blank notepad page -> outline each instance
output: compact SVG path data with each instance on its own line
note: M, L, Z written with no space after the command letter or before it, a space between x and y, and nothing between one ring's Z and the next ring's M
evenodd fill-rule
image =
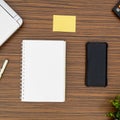
M65 69L66 47L66 43L65 41L61 41L37 40L23 40L22 45L22 90L21 100L24 102L64 102L65 100Z

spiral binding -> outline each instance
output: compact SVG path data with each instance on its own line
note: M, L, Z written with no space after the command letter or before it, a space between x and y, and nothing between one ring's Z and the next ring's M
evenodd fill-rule
M21 100L24 100L24 84L25 76L24 74L25 70L24 72L25 68L24 69L25 65L25 53L24 49L25 51L25 47L22 41L22 48L21 49L22 55L21 60L22 58L21 63L21 77L20 90L20 96Z

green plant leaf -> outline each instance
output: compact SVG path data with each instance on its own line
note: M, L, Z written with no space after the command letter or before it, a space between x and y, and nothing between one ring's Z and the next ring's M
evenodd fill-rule
M115 116L113 112L110 112L106 114L109 118L110 117L115 118Z
M110 112L105 115L112 118L113 118L117 120L120 120L120 95L116 96L113 100L110 101L112 105L115 109L115 112Z
M112 99L111 101L112 105L117 109L119 109L120 111L120 96L116 96L113 101Z
M120 119L120 111L117 111L116 114L116 118Z

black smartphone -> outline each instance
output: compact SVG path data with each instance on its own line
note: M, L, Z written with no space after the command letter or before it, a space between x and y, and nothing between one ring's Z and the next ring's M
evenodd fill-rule
M88 42L86 45L86 83L85 81L86 86L101 87L106 87L107 85L107 52L108 44L105 42Z

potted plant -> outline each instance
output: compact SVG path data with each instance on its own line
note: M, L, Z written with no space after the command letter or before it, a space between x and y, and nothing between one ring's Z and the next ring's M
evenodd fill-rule
M112 118L114 120L120 120L120 95L118 96L116 96L112 101L111 99L111 103L115 110L116 111L112 112L107 113L107 116Z

